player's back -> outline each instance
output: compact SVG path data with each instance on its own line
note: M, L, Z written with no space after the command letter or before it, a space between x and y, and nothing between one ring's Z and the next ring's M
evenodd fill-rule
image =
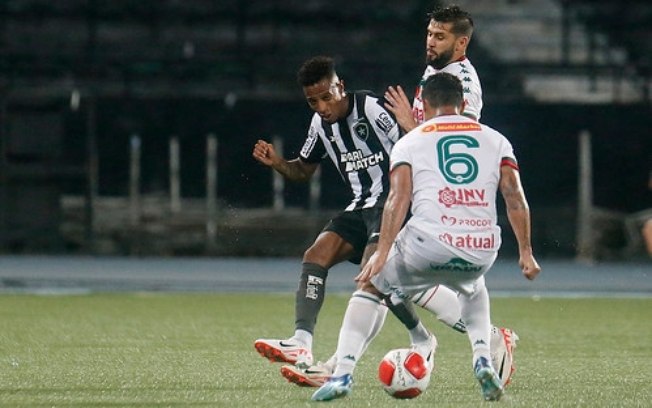
M414 227L436 233L445 232L471 235L493 233L499 236L493 241L498 247L500 230L497 226L495 200L499 182L501 161L505 157L514 158L511 145L504 136L492 129L461 115L438 116L421 125L401 139L396 145L392 153L392 167L401 162L407 162L411 167L413 181L412 216L410 223Z

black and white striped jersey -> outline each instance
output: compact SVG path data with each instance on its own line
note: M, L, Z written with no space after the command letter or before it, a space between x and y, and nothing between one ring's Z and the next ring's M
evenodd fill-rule
M324 158L329 157L350 189L353 197L352 202L346 207L345 211L383 206L389 191L389 161L391 149L401 136L401 132L393 115L384 108L382 99L366 91L348 92L349 110L346 117L333 124L329 124L317 114L313 116L306 140L300 152L300 159L306 162L313 163L321 162Z

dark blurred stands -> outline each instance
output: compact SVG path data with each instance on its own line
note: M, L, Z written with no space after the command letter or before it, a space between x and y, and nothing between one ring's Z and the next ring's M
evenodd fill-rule
M252 143L260 137L284 136L287 156L295 155L303 138L309 114L294 77L300 63L315 54L331 54L338 61L340 73L350 89L366 88L380 93L390 84L402 84L410 93L423 70L426 16L435 2L426 0L353 2L342 0L140 0L5 0L0 3L0 249L19 250L33 246L35 231L44 230L55 242L62 195L123 196L127 194L129 137L138 133L143 139L142 165L143 193L165 194L167 187L167 139L174 134L180 138L184 197L204 197L205 135L214 132L220 141L218 194L224 205L236 208L270 207L272 195L269 171L249 161ZM456 2L473 13L477 30L468 52L483 82L485 107L482 120L501 129L512 139L524 167L524 179L532 203L544 217L536 227L546 251L572 254L577 192L577 133L588 129L595 139L596 205L627 213L645 207L649 198L645 185L649 166L652 8L648 1L465 0ZM322 207L339 208L343 199L339 179L325 168ZM306 208L306 187L289 185L286 193L289 206ZM92 217L92 208L84 208L87 217Z

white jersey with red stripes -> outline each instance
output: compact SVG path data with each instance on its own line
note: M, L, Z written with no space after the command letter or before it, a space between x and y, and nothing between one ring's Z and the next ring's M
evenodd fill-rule
M473 116L476 120L480 119L483 104L481 83L474 67L468 58L464 57L459 60L452 62L443 68L438 70L429 65L426 68L419 84L417 88L413 102L413 115L418 124L423 123L425 117L424 112L423 101L421 95L423 87L427 78L437 73L444 72L452 74L459 78L462 83L465 103L464 114Z
M499 183L501 166L506 165L518 168L511 143L499 132L462 115L447 115L434 118L420 125L398 141L391 152L390 169L402 164L411 165L413 188L411 216L407 226L421 231L429 237L437 239L453 253L470 262L478 262L493 257L501 245L500 228L497 224L496 197Z

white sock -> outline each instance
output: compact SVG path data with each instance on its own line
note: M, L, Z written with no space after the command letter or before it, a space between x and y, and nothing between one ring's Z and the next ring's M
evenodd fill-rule
M460 299L461 309L463 318L466 323L467 332L473 352L473 364L480 357L484 357L491 363L490 350L490 333L491 329L490 318L490 309L489 296L482 276L478 281L473 295L467 295L461 294Z
M340 331L336 353L337 365L333 375L337 377L346 374L352 374L357 362L364 352L365 345L372 332L376 317L381 307L379 298L372 294L360 290L356 290L350 299L345 313Z
M309 350L312 351L312 347L313 335L309 332L304 330L298 329L297 331L296 329L294 336L291 338L302 344Z
M456 330L461 332L465 332L465 325L462 321L461 316L461 310L457 293L446 286L438 285L437 286L415 295L412 297L412 301L435 315L437 319Z
M362 353L364 353L369 345L378 334L382 328L384 324L389 308L383 303L381 303L381 307L378 309L378 313L374 322L372 329L372 331L366 341L363 348Z

